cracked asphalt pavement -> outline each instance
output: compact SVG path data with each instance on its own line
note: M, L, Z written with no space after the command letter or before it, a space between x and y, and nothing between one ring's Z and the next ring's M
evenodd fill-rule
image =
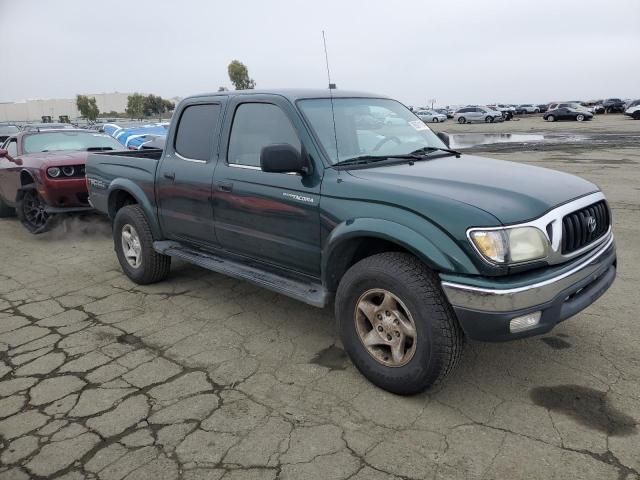
M637 313L640 309L640 145L591 149L586 143L583 148L557 146L557 150L497 152L490 155L576 173L601 185L611 204L619 256L617 283L597 303L545 336L503 344L468 343L460 365L440 390L411 397L396 397L372 386L351 366L335 336L332 310L319 310L253 286L175 261L168 281L150 286L136 286L122 274L113 251L109 224L98 217L68 220L54 232L32 237L13 219L0 219L0 480L38 478L119 480L124 479L369 479L640 479L640 324Z

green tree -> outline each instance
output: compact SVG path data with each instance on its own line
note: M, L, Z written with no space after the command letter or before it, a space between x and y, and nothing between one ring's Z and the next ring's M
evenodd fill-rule
M165 99L163 99L164 112L162 113L167 113L172 111L175 110L175 103L169 100Z
M78 109L83 117L87 118L88 120L95 121L100 113L97 105L95 97L90 98L85 95L77 95L76 100L76 104Z
M255 81L249 77L248 69L243 63L237 60L233 60L228 66L228 73L230 80L233 84L236 90L253 89L255 88Z
M128 96L126 111L127 115L129 115L131 119L137 118L138 119L142 119L145 113L145 97L137 92L133 94Z
M160 96L150 94L144 98L144 112L145 116L158 116L160 120L163 114L167 113L175 108L174 103L169 100L164 99Z

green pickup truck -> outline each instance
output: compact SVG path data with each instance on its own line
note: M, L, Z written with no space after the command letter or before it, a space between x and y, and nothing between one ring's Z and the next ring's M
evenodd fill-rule
M596 185L575 176L546 169L463 154L449 149L446 136L435 134L400 102L382 96L335 90L226 91L190 97L181 102L174 115L164 150L95 153L87 158L86 173L91 205L113 219L115 252L124 272L133 281L143 285L167 278L172 257L261 286L321 308L333 304L341 341L356 367L374 384L398 394L416 393L441 382L459 361L465 339L503 341L541 334L590 305L610 287L616 276L616 254L608 204Z

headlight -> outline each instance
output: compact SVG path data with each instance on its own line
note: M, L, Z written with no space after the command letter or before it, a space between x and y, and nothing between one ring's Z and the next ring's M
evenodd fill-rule
M60 176L60 169L57 167L51 167L47 169L47 172L50 177L56 178Z
M66 166L61 168L64 175L69 177L73 175L75 172L75 171L74 167L70 166Z
M487 260L493 263L503 264L520 263L543 258L547 255L549 243L542 231L534 227L517 227L513 228L488 230L473 230L469 232L469 237L478 252Z

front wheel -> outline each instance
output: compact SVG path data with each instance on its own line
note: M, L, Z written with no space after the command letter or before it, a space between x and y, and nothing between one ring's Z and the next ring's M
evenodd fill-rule
M584 121L585 120L585 116L581 114L579 114L576 116L576 120L580 122Z
M432 123L438 123L439 121L437 117L435 117L432 119Z
M462 124L466 123L466 118L464 117L459 117L458 119L458 123Z
M445 297L434 274L414 256L405 253L389 252L368 257L350 268L341 280L336 296L335 311L344 348L359 371L370 381L381 388L397 394L406 395L414 394L441 383L459 361L463 346L463 334L452 309Z
M548 115L546 119L546 120L550 122L554 122L555 120L555 116L553 115Z
M50 230L55 224L56 216L48 213L46 204L38 192L35 184L29 184L24 186L19 190L16 205L16 213L23 226L32 234L40 234Z
M632 118L635 120L640 120L640 111L638 111L633 113Z
M154 250L151 229L142 209L139 205L129 205L120 209L115 216L113 230L115 251L122 269L129 279L138 284L148 284L165 280L169 273L171 257L159 253Z

